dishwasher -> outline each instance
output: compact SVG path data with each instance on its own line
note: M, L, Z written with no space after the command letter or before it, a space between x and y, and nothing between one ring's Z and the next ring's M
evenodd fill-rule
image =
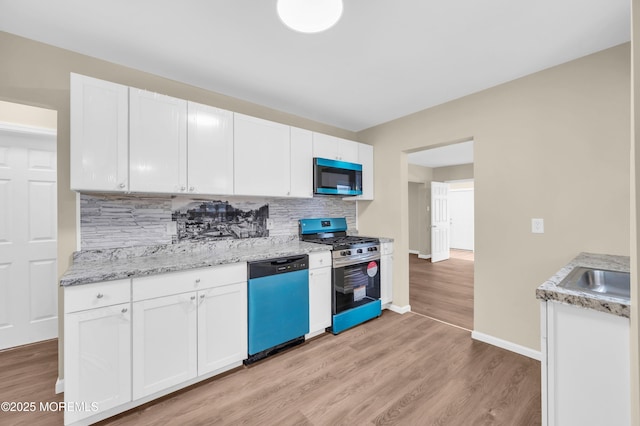
M248 357L244 362L245 366L251 364L275 353L304 342L305 336L309 331L309 314L308 255L299 255L258 261L248 263Z

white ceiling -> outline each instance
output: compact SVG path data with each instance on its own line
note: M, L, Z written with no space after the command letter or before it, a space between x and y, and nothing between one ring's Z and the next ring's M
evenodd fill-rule
M408 154L407 160L409 164L414 164L433 168L473 163L473 141L458 143Z
M0 0L0 30L12 33L256 103L349 130L358 131L630 40L630 0L345 0L343 17L335 27L323 33L308 35L294 32L284 27L276 15L276 0Z

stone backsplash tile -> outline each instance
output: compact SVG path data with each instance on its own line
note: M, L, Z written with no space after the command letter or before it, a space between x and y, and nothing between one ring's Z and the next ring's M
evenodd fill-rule
M177 243L176 224L172 219L173 210L190 202L212 201L220 201L239 206L254 205L268 205L268 218L273 224L268 233L268 237L285 238L298 235L298 219L320 217L346 217L349 229L356 230L356 203L332 196L317 196L311 199L266 198L254 197L196 197L144 196L101 194L80 194L81 249L85 250L160 245Z

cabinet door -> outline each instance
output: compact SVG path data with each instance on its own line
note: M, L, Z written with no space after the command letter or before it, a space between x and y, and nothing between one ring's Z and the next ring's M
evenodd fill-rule
M547 406L548 426L617 425L631 425L630 415L631 407L630 396L629 319L610 314L556 302L547 302L547 387Z
M188 192L196 194L213 194L220 195L233 193L233 112L192 102L188 102Z
M182 294L141 301L133 303L133 398L137 399L154 393L196 377L197 373L197 313L196 292Z
M313 198L313 151L312 132L307 130L291 127L291 139L290 143L291 151L291 192L289 196L303 198Z
M393 299L393 255L383 255L380 262L381 274L381 304L385 307L391 303Z
M129 138L128 115L129 108L128 87L72 73L70 84L70 115L70 157L71 161L70 176L70 186L72 190L119 191L129 190L128 173L128 148Z
M359 143L352 141L332 136L313 132L313 157L325 158L354 163L358 163L358 147Z
M331 297L332 288L331 283L331 267L324 267L309 270L309 335L323 331L328 327L330 327L332 322Z
M135 192L162 193L178 193L187 191L186 159L187 151L187 101L134 88L130 92L130 190Z
M356 197L357 199L364 200L374 200L374 148L370 145L359 143L358 146L358 163L362 165L362 185L363 191L362 195Z
M198 292L198 374L200 375L224 368L247 358L247 284L245 282L215 288Z
M338 138L332 136L319 133L313 132L313 157L332 159L337 160L339 159L338 148Z
M290 192L290 133L289 126L240 114L234 113L234 193L238 195L288 196Z
M359 158L359 147L360 143L340 138L338 138L338 150L339 160L354 163L360 163Z
M64 331L65 339L64 344L65 402L86 403L87 411L65 411L65 425L131 401L131 322L130 303L115 305L65 315ZM97 411L93 411L92 403L97 403Z

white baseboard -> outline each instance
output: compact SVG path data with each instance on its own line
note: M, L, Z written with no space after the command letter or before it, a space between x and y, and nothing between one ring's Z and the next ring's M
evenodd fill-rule
M472 331L471 337L475 340L481 341L501 348L540 361L542 360L541 352L504 340L482 333L476 331Z
M55 393L58 394L63 393L64 391L64 379L57 378L57 380L55 386Z
M420 259L431 259L432 256L430 255L425 255L419 254L418 257Z
M402 307L392 304L389 306L389 310L400 314L404 314L411 311L411 309L410 305L407 305Z
M417 250L409 250L409 254L419 254L419 251Z

